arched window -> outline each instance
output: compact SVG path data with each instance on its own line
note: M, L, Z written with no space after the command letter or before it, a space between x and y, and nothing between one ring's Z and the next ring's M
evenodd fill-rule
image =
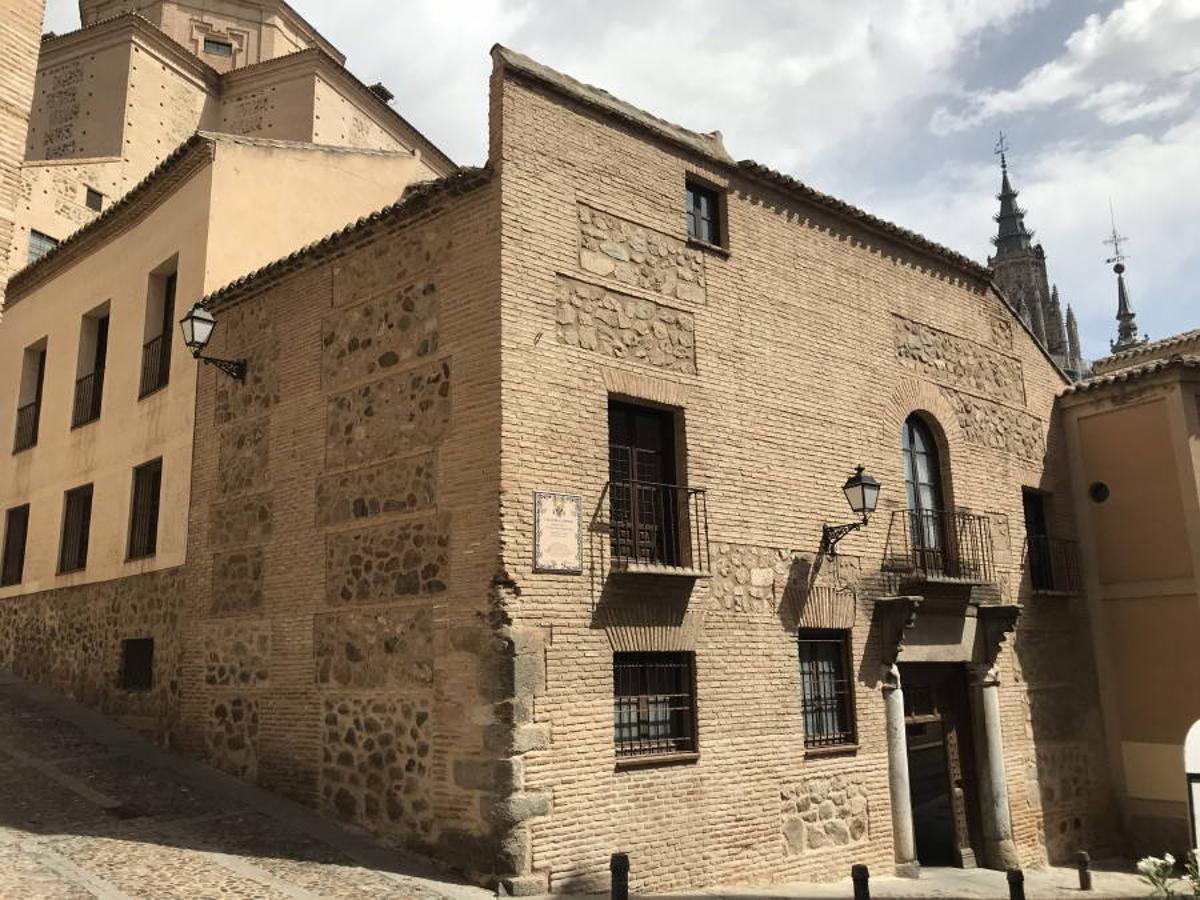
M942 547L942 516L944 507L942 492L940 463L936 442L928 425L914 413L904 423L902 434L902 446L908 507L910 512L911 539L915 548L936 553Z

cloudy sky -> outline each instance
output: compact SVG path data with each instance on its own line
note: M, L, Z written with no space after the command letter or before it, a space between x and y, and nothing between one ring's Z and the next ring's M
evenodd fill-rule
M992 152L999 129L1008 134L1010 171L1031 225L1048 254L1051 277L1079 317L1086 355L1101 356L1114 332L1115 283L1106 264L1110 198L1120 232L1128 236L1129 283L1139 323L1153 339L1200 325L1200 0L722 0L291 0L292 5L348 56L348 65L367 83L381 80L395 92L397 109L460 163L485 160L488 48L498 41L686 127L721 131L733 157L755 159L984 261L989 251L1000 171ZM75 0L49 0L47 28L61 33L79 26Z

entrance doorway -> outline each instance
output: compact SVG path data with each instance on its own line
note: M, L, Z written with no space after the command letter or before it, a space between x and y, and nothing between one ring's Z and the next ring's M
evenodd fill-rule
M946 865L973 867L976 863L975 847L981 847L977 784L965 666L951 663L900 664L902 689L904 693L909 775L917 858L922 865Z

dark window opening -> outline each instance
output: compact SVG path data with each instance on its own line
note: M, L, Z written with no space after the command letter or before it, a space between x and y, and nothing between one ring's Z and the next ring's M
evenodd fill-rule
M680 517L681 503L686 505L686 496L681 496L682 489L676 482L675 416L668 411L610 401L609 410L609 459L611 539L613 558L672 566L681 565Z
M16 425L14 439L14 453L27 449L36 445L38 441L40 418L46 366L46 340L42 339L41 346L27 348L24 353L16 416Z
M1028 550L1028 562L1033 590L1051 590L1054 585L1054 575L1050 551L1044 495L1035 491L1025 490L1023 494L1023 508Z
M6 519L2 569L0 567L0 586L8 586L18 584L22 581L30 506L27 504L7 510Z
M153 689L153 681L154 640L150 638L123 639L120 675L120 682L122 689L130 691L145 691Z
M213 55L227 57L232 57L233 53L233 46L231 42L223 41L209 38L205 38L203 46L205 52Z
M31 264L39 260L57 247L61 241L36 230L31 230L29 238L27 263Z
M849 631L806 629L799 631L799 649L805 748L837 747L856 743L854 714L850 635Z
M134 469L128 558L133 559L153 555L156 551L161 486L162 460L158 459L140 466Z
M723 245L723 239L721 213L721 195L717 190L699 185L689 181L686 185L687 230L690 237L715 245Z
M648 652L628 653L618 652L613 654L614 693L614 741L618 760L641 757L654 757L696 753L697 748L696 733L696 707L694 697L694 654L690 652Z
M72 424L73 429L100 418L109 329L109 316L105 314L100 316L85 316L81 333L81 363L86 364L85 373L76 380Z
M59 574L80 570L86 567L88 551L93 492L93 486L89 484L66 492L62 537L59 562Z
M147 309L147 333L152 335L143 346L139 399L166 386L169 380L177 275L173 272L164 276L151 276L152 292L151 302Z
M103 207L104 195L100 192L90 187L86 187L86 206L93 211L100 212Z

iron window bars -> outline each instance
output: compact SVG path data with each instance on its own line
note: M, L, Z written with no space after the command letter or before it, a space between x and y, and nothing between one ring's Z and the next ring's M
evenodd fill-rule
M697 751L694 664L694 654L690 652L618 652L613 654L614 693L614 742L618 761L693 754Z
M802 629L798 635L805 748L822 748L856 744L857 739L854 717L853 690L851 671L850 632L846 630Z
M11 586L22 582L30 506L27 504L7 510L6 519L2 569L0 567L0 586Z

